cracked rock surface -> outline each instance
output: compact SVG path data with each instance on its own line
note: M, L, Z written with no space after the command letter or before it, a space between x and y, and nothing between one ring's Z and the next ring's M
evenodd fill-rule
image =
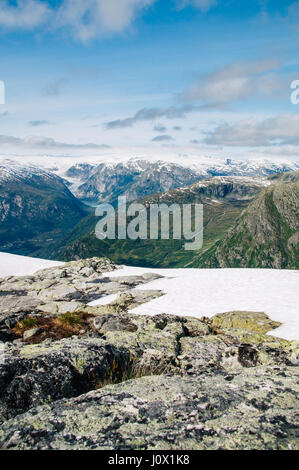
M262 312L229 312L219 314L210 319L161 314L157 316L128 314L129 309L164 293L157 291L144 291L134 288L155 279L151 274L109 278L106 273L117 268L107 259L93 258L38 272L34 276L0 279L0 339L5 342L5 359L0 366L0 448L9 449L299 449L298 384L299 343L274 337L267 333L280 325ZM117 292L117 300L106 305L88 306L90 300Z
M0 441L2 449L111 449L115 450L130 449L233 449L298 449L298 410L294 409L299 390L297 373L291 368L255 368L236 372L232 374L224 373L215 375L175 377L165 375L139 378L91 392L69 400L59 400L50 405L38 407L5 423L0 432Z

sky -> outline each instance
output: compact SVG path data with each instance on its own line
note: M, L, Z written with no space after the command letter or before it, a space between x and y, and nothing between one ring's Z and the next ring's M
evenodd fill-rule
M5 84L5 103L0 104L0 155L130 155L186 155L299 160L299 105L291 103L292 83L299 78L299 1L288 0L119 0L0 0L0 80Z

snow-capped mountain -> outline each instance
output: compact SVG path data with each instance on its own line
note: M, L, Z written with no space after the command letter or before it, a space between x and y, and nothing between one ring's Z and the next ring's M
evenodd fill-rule
M11 182L19 183L23 182L27 182L35 180L36 182L40 181L41 182L48 183L51 181L57 181L58 177L52 173L44 170L39 167L34 165L26 164L25 165L15 161L7 159L0 162L0 184L5 184Z
M72 183L70 189L79 199L94 202L114 202L118 196L126 196L128 200L132 200L140 198L150 194L168 191L171 189L191 184L200 179L205 177L204 172L201 176L200 172L170 162L156 161L152 161L142 160L132 160L122 163L102 163L96 166L82 164L78 164L68 169L64 176Z
M243 176L266 177L274 174L278 174L284 172L293 171L299 168L299 164L292 162L279 162L267 160L249 160L241 161L228 159L223 163L219 162L219 163L212 165L207 169L207 173L212 176Z
M8 161L0 164L0 221L1 225L0 236L0 250L24 254L34 254L48 245L55 243L83 217L87 215L88 209L69 191L62 178L31 165L23 165Z
M152 161L141 159L131 159L124 162L112 162L96 164L84 163L78 163L70 167L63 175L70 182L70 190L79 198L86 201L98 202L113 202L121 195L125 195L129 201L156 193L165 192L175 188L182 187L212 176L230 176L263 177L296 170L299 166L296 162L280 162L252 160L240 161L228 159L226 161L207 159L194 163L189 167L175 163L158 160Z

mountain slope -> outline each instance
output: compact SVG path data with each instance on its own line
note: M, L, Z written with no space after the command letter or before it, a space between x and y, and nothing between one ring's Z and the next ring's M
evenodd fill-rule
M297 163L288 162L243 160L234 160L230 159L222 160L207 158L190 163L189 168L183 164L160 161L151 161L139 158L116 163L110 162L98 164L85 163L78 163L70 167L65 171L60 173L69 183L70 190L80 199L88 203L105 202L115 202L118 196L125 195L128 200L135 200L154 193L166 192L172 189L189 185L197 181L215 176L240 176L265 178L269 176L298 169Z
M32 166L21 166L14 164L7 163L0 165L0 250L19 254L41 256L47 245L54 245L80 220L88 214L88 208L73 196L66 186L61 178Z
M246 267L299 269L299 171L270 180L275 183L262 191L241 215L234 226L220 243L214 245L209 252L200 257L199 262L201 266L214 267Z
M167 191L173 188L184 186L199 180L201 177L198 172L192 170L179 165L159 161L151 162L144 160L131 160L125 163L116 163L100 164L94 167L84 164L75 165L66 172L65 177L71 179L73 184L69 187L78 198L84 201L92 203L97 202L107 202L114 203L119 196L126 196L128 200L134 200L154 193Z
M234 178L228 177L218 177L202 181L189 186L164 193L146 197L138 201L147 206L152 203L182 204L193 203L204 203L204 244L203 249L207 250L223 237L232 226L242 211L257 194L268 184L265 180L253 179L238 177ZM60 254L58 259L67 260L97 256L107 256L115 262L153 267L176 267L197 266L197 252L183 250L184 240L113 240L98 240L93 232L98 219L91 215L79 223L64 241L65 245Z
M207 173L212 176L236 176L259 177L268 177L272 175L278 175L282 173L298 170L298 163L294 162L277 161L277 160L272 161L267 159L263 160L233 160L229 158L224 163L218 162L209 166L207 169Z

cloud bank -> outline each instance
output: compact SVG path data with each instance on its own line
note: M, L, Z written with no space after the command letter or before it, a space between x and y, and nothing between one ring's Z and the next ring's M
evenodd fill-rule
M218 1L219 0L177 0L178 6L179 9L185 8L185 7L190 5L196 8L198 8L202 11L205 12L217 5Z
M42 2L38 0L17 0L15 5L10 5L11 2L4 0L0 0L0 26L7 29L14 29L31 30L46 23L51 15L51 10L49 6L46 2Z
M46 24L48 31L62 29L69 32L74 38L83 42L87 42L96 38L102 35L118 34L130 29L136 18L152 5L158 0L64 0L56 7L50 6L49 2L42 0L16 0L16 4L12 6L10 0L0 0L0 28L8 30L34 30L40 28ZM217 0L172 0L180 10L190 5L205 12L217 4Z
M57 26L69 29L72 35L83 42L93 39L102 34L120 33L128 29L141 11L155 2L156 0L84 0L64 0L57 14Z
M282 115L273 118L269 118L261 121L256 119L245 120L232 125L227 124L223 124L219 126L214 130L203 140L205 144L219 145L255 147L263 146L288 145L299 145L299 115Z
M152 142L161 142L170 141L174 140L172 136L168 135L161 135L154 137L152 140Z
M4 147L4 146L11 147L13 146L18 148L29 149L71 149L88 149L92 150L110 148L106 145L99 145L94 143L78 144L72 144L57 141L51 138L39 136L34 136L30 137L22 138L6 135L0 135L0 145Z
M280 63L275 60L264 60L253 62L238 62L230 64L215 71L209 74L199 76L197 80L180 96L181 100L188 103L203 102L213 105L220 104L229 104L260 95L267 96L271 96L282 88L281 80L276 72L280 67Z
M187 115L186 114L196 110L197 108L192 105L185 105L183 106L174 106L166 108L144 108L140 110L133 116L104 123L104 126L106 130L118 129L123 128L131 127L139 122L146 121L151 121L163 117L170 119L183 118Z

